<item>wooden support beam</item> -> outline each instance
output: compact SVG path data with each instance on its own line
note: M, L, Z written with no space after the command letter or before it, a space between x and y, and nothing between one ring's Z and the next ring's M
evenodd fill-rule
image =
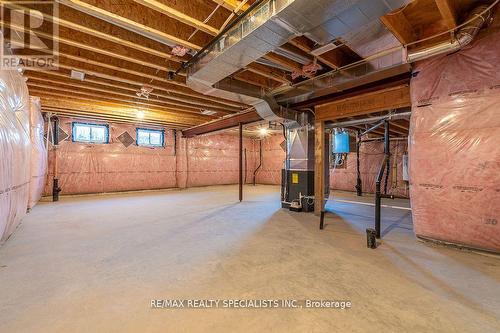
M211 26L193 18L162 3L158 1L154 0L133 0L136 2L168 16L194 28L214 36L218 34L218 29Z
M369 93L338 100L324 104L315 106L316 120L323 121L332 121L338 119L352 116L363 115L381 111L411 106L409 88L408 84L374 91Z
M43 16L44 20L52 22L62 27L86 34L91 36L143 52L175 61L180 62L184 60L169 53L170 47L163 45L162 46L167 52L154 48L143 45L149 43L140 42L141 38L144 42L143 36L137 36L135 33L123 30L121 31L119 36L116 35L116 28L113 34L104 32L93 27L92 28L69 20L56 17L46 13L36 12ZM26 13L33 13L29 8L13 3L9 3L8 6L13 8L22 10ZM100 28L108 27L104 30L112 30L113 25L107 22L99 20L92 23L100 23L99 29ZM63 10L63 6L60 16L67 18L69 16L74 17L76 21L78 16L67 10ZM126 36L121 36L125 34L126 32Z
M87 112L76 110L70 110L66 108L62 109L60 108L46 107L42 106L41 111L43 113L51 113L57 115L69 117L73 117L79 119L95 120L104 121L110 121L116 123L132 124L138 126L144 126L165 127L179 129L183 129L187 127L186 125L180 125L178 124L160 121L140 120L135 117L118 117L111 114L101 115L92 114Z
M272 62L280 65L286 68L291 71L297 70L300 71L302 70L302 65L292 60L272 52L271 52L262 57Z
M280 83L263 76L244 70L243 70L233 74L233 78L245 82L255 85L259 86L265 89L270 89L277 88L280 84Z
M219 4L225 8L230 11L234 11L240 5L241 1L237 0L211 0L214 2L218 4ZM243 4L245 5L241 6L240 12L242 12L248 9L249 5L247 4Z
M252 109L241 113L207 123L187 129L182 131L183 137L192 137L198 135L209 133L234 127L239 125L239 123L246 124L262 120L262 118L258 115L256 111Z
M143 54L132 57L114 52L109 51L103 48L100 48L73 40L59 36L53 36L52 34L46 33L42 31L37 31L36 36L43 39L48 39L57 41L61 44L70 46L111 57L149 67L160 70L167 71L175 71L177 68L168 67L164 65L158 65L158 63L164 62L162 58L156 58L156 63L141 60L145 55ZM13 23L9 23L8 28L16 31L23 32L27 31L25 26L17 25ZM185 77L185 73L180 73L178 74ZM61 50L61 54L64 54L64 50ZM4 23L1 19L0 23Z
M180 123L188 125L195 125L205 122L202 117L190 115L182 115L174 110L152 106L131 105L130 103L118 101L111 103L109 99L96 96L88 96L82 93L70 95L32 86L29 88L30 94L35 96L56 98L61 103L60 107L67 107L76 101L98 105L109 105L116 108L121 107L125 114L135 114L139 108L143 112L150 111L161 112L171 122Z
M389 13L385 15L380 18L381 21L394 36L398 39L400 43L404 45L414 41L417 39L416 33L414 32L413 28L405 16L404 11L397 9L396 11Z
M348 63L352 62L342 51L341 49L336 49L317 56L317 59L322 63L328 66L333 69L340 67ZM290 44L309 54L314 48L314 43L305 36L299 36L289 41L289 45Z
M104 114L125 117L135 117L138 109L129 105L118 103L111 103L94 99L88 99L69 96L62 96L59 94L53 94L42 91L38 91L30 90L33 96L37 96L41 98L41 103L42 107L49 107L67 110L77 110L91 114L100 115ZM172 115L164 111L153 108L139 108L144 114L144 120L159 121L186 126L192 126L204 122L198 118L185 116L181 117L178 115Z
M213 102L227 105L242 110L243 104L197 93L188 88L166 84L159 82L157 84L149 82L142 77L137 75L130 75L126 73L121 73L117 71L99 69L97 72L95 68L89 69L89 66L83 67L81 66L85 64L66 64L59 62L58 66L63 69L80 71L85 73L87 77L92 76L114 82L135 85L140 87L146 84L157 90L163 91L169 94L176 94L181 96L192 97L200 99L204 99ZM27 71L36 71L36 69L26 68Z
M315 132L315 153L314 186L314 196L315 200L314 207L314 211L315 215L319 216L324 207L325 191L325 160L327 157L327 149L325 146L325 121L316 121L314 130Z
M130 19L116 14L114 13L80 0L58 0L58 2L74 9L95 17L148 38L149 38L169 46L178 44L193 50L198 50L202 47L182 39L175 36L153 28Z
M201 108L197 107L176 104L160 99L150 99L143 97L139 97L132 93L125 93L86 85L86 86L52 80L42 80L35 78L31 78L28 82L28 86L47 89L67 92L70 93L78 93L93 96L107 98L111 100L116 100L133 103L158 107L166 107L172 110L178 110L179 113L185 113L194 114L201 117ZM211 118L216 118L216 116L208 116L207 120ZM224 114L228 114L226 111Z
M457 27L457 21L458 11L456 5L457 7L457 1L451 0L435 0L437 6L441 15L442 16L446 26L450 29L453 29Z
M77 87L84 86L89 83L95 86L101 87L109 91L117 90L134 92L134 94L139 91L140 86L136 85L120 83L120 84L112 82L99 80L100 79L89 77L85 77L84 81L78 81L70 78L69 74L56 71L46 71L42 72L30 71L26 71L25 75L30 79L35 79L43 82L60 83L65 83ZM181 96L177 96L170 92L163 93L164 90L156 89L149 95L156 98L159 97L172 102L172 103L179 102L178 106L186 105L199 108L210 109L223 113L232 113L242 110L237 108L223 105L224 104L213 103L191 97L187 98Z
M250 63L246 68L247 71L255 73L269 78L276 81L287 84L290 84L290 80L286 77L286 73L285 72L276 70L268 66L257 63Z

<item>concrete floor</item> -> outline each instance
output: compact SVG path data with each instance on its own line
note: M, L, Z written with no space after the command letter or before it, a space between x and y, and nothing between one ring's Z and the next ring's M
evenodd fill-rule
M500 332L500 261L498 257L481 255L423 243L415 239L412 233L410 211L383 209L385 235L381 246L375 250L366 249L365 228L373 224L373 207L343 203L331 203L327 206L338 215L328 215L325 231L318 231L318 218L311 214L295 213L280 209L278 188L271 186L246 186L244 203L236 203L237 186L220 186L184 190L63 198L59 203L39 203L14 234L0 249L0 332L334 332ZM347 310L321 309L150 309L150 299L271 299L339 299L352 301L352 308Z

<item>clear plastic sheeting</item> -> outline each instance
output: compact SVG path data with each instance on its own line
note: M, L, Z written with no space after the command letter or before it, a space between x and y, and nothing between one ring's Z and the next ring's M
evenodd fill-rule
M418 74L411 80L412 112L410 132L410 191L414 228L417 235L433 239L499 252L500 248L500 73L497 66L500 61L500 33L496 33L477 40L473 44L459 52L446 56L441 56L418 64L415 70Z
M61 194L71 194L94 193L169 188L176 186L174 141L173 132L169 130L165 131L165 148L153 148L136 145L136 126L132 125L111 123L109 127L109 144L92 144L76 142L72 142L71 130L73 121L101 124L98 122L66 118L60 118L59 127L69 136L59 144L56 150L51 149L49 161L49 175L45 195L52 195L52 180L54 176L54 162L57 158L57 175L61 189Z
M262 165L256 173L256 182L260 184L277 185L281 184L281 171L284 167L285 153L280 144L284 141L283 135L273 135L263 139L262 146ZM258 154L258 141L256 144ZM257 166L259 157L257 154Z
M47 175L47 166L48 160L47 155L47 151L44 140L44 120L41 111L40 99L37 97L30 97L30 127L31 149L31 159L30 164L31 176L29 188L29 194L28 209L34 207L41 197L45 186Z
M362 189L364 193L374 193L376 178L384 157L384 142L366 142L361 144L360 149L360 176L362 184ZM403 179L403 156L407 149L407 140L391 141L390 149L391 153L387 193L399 197L408 197L408 184ZM330 169L330 188L334 190L356 191L357 173L357 167L356 169L357 160L355 151L347 154L345 167L337 167L334 169ZM385 175L382 184L382 190L384 189Z
M0 70L0 168L0 241L5 240L14 230L26 213L29 194L30 170L30 154L31 150L29 116L29 98L27 86L22 75L15 70Z

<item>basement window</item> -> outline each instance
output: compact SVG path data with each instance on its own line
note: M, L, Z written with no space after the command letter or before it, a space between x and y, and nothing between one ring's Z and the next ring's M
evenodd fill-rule
M91 143L104 144L109 142L109 126L100 124L83 123L73 122L72 125L72 141L74 142Z
M136 142L138 146L157 147L164 147L164 130L154 130L150 129L136 128Z

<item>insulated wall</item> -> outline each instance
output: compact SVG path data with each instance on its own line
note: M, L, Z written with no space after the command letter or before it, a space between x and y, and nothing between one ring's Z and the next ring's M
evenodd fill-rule
M165 148L151 148L136 145L136 126L132 125L112 123L104 123L109 125L109 144L89 144L77 142L72 142L72 121L85 122L90 121L60 117L60 126L62 132L58 133L61 140L56 150L51 149L49 163L49 176L45 192L46 196L52 194L52 182L56 159L57 161L57 176L59 180L59 185L62 189L61 194L74 194L169 188L176 186L174 144L173 130L165 130ZM101 123L95 121L91 123Z
M30 170L29 199L28 204L28 208L32 208L38 202L42 195L45 186L47 173L47 152L44 141L44 121L41 112L40 98L36 97L30 97L30 131L31 147Z
M228 184L237 184L239 181L239 137L234 135L216 134L186 138L180 138L179 143L177 167L177 176L178 186L183 188L185 187ZM255 168L255 158L256 154L255 149L254 140L248 138L244 138L243 143L243 163L244 177L247 183L252 182L253 172Z
M28 90L24 78L15 70L0 70L0 195L0 241L5 240L14 230L26 213L29 194L30 170L30 148L29 99Z
M384 157L384 146L383 142L366 142L361 144L360 149L360 176L362 184L362 191L368 193L375 193L375 183L376 177ZM403 179L403 156L407 149L407 140L399 140L397 141L392 141L390 147L391 153L387 194L391 194L400 197L408 197L408 185ZM357 162L356 153L348 153L345 168L340 168L330 169L330 188L339 190L356 191L357 170L356 166ZM384 175L383 181L386 179ZM382 190L384 183L382 182Z
M285 140L281 134L265 137L262 141L262 164L257 173L256 174L256 182L260 184L278 185L281 184L281 170L284 168L285 152L281 146L281 143ZM256 144L257 154L256 159L258 164L259 154L258 156L259 143L257 139Z
M472 45L461 51L450 55L437 57L418 64L415 70L416 76L411 80L412 112L410 132L410 191L414 228L417 235L494 251L500 252L500 73L498 65L500 61L500 33L495 33L475 41Z
M136 146L136 130L137 126L60 117L60 142L56 149L51 148L49 156L49 180L45 188L45 195L51 195L53 175L56 167L61 194L77 194L140 190L230 184L238 184L239 159L238 154L239 140L238 136L226 134L214 134L185 139L178 131L177 140L174 140L174 131L165 130L165 149ZM72 125L74 121L109 125L110 140L108 144L86 144L72 141ZM256 166L256 145L253 139L244 138L243 155L244 180L250 184L253 180L253 172Z

